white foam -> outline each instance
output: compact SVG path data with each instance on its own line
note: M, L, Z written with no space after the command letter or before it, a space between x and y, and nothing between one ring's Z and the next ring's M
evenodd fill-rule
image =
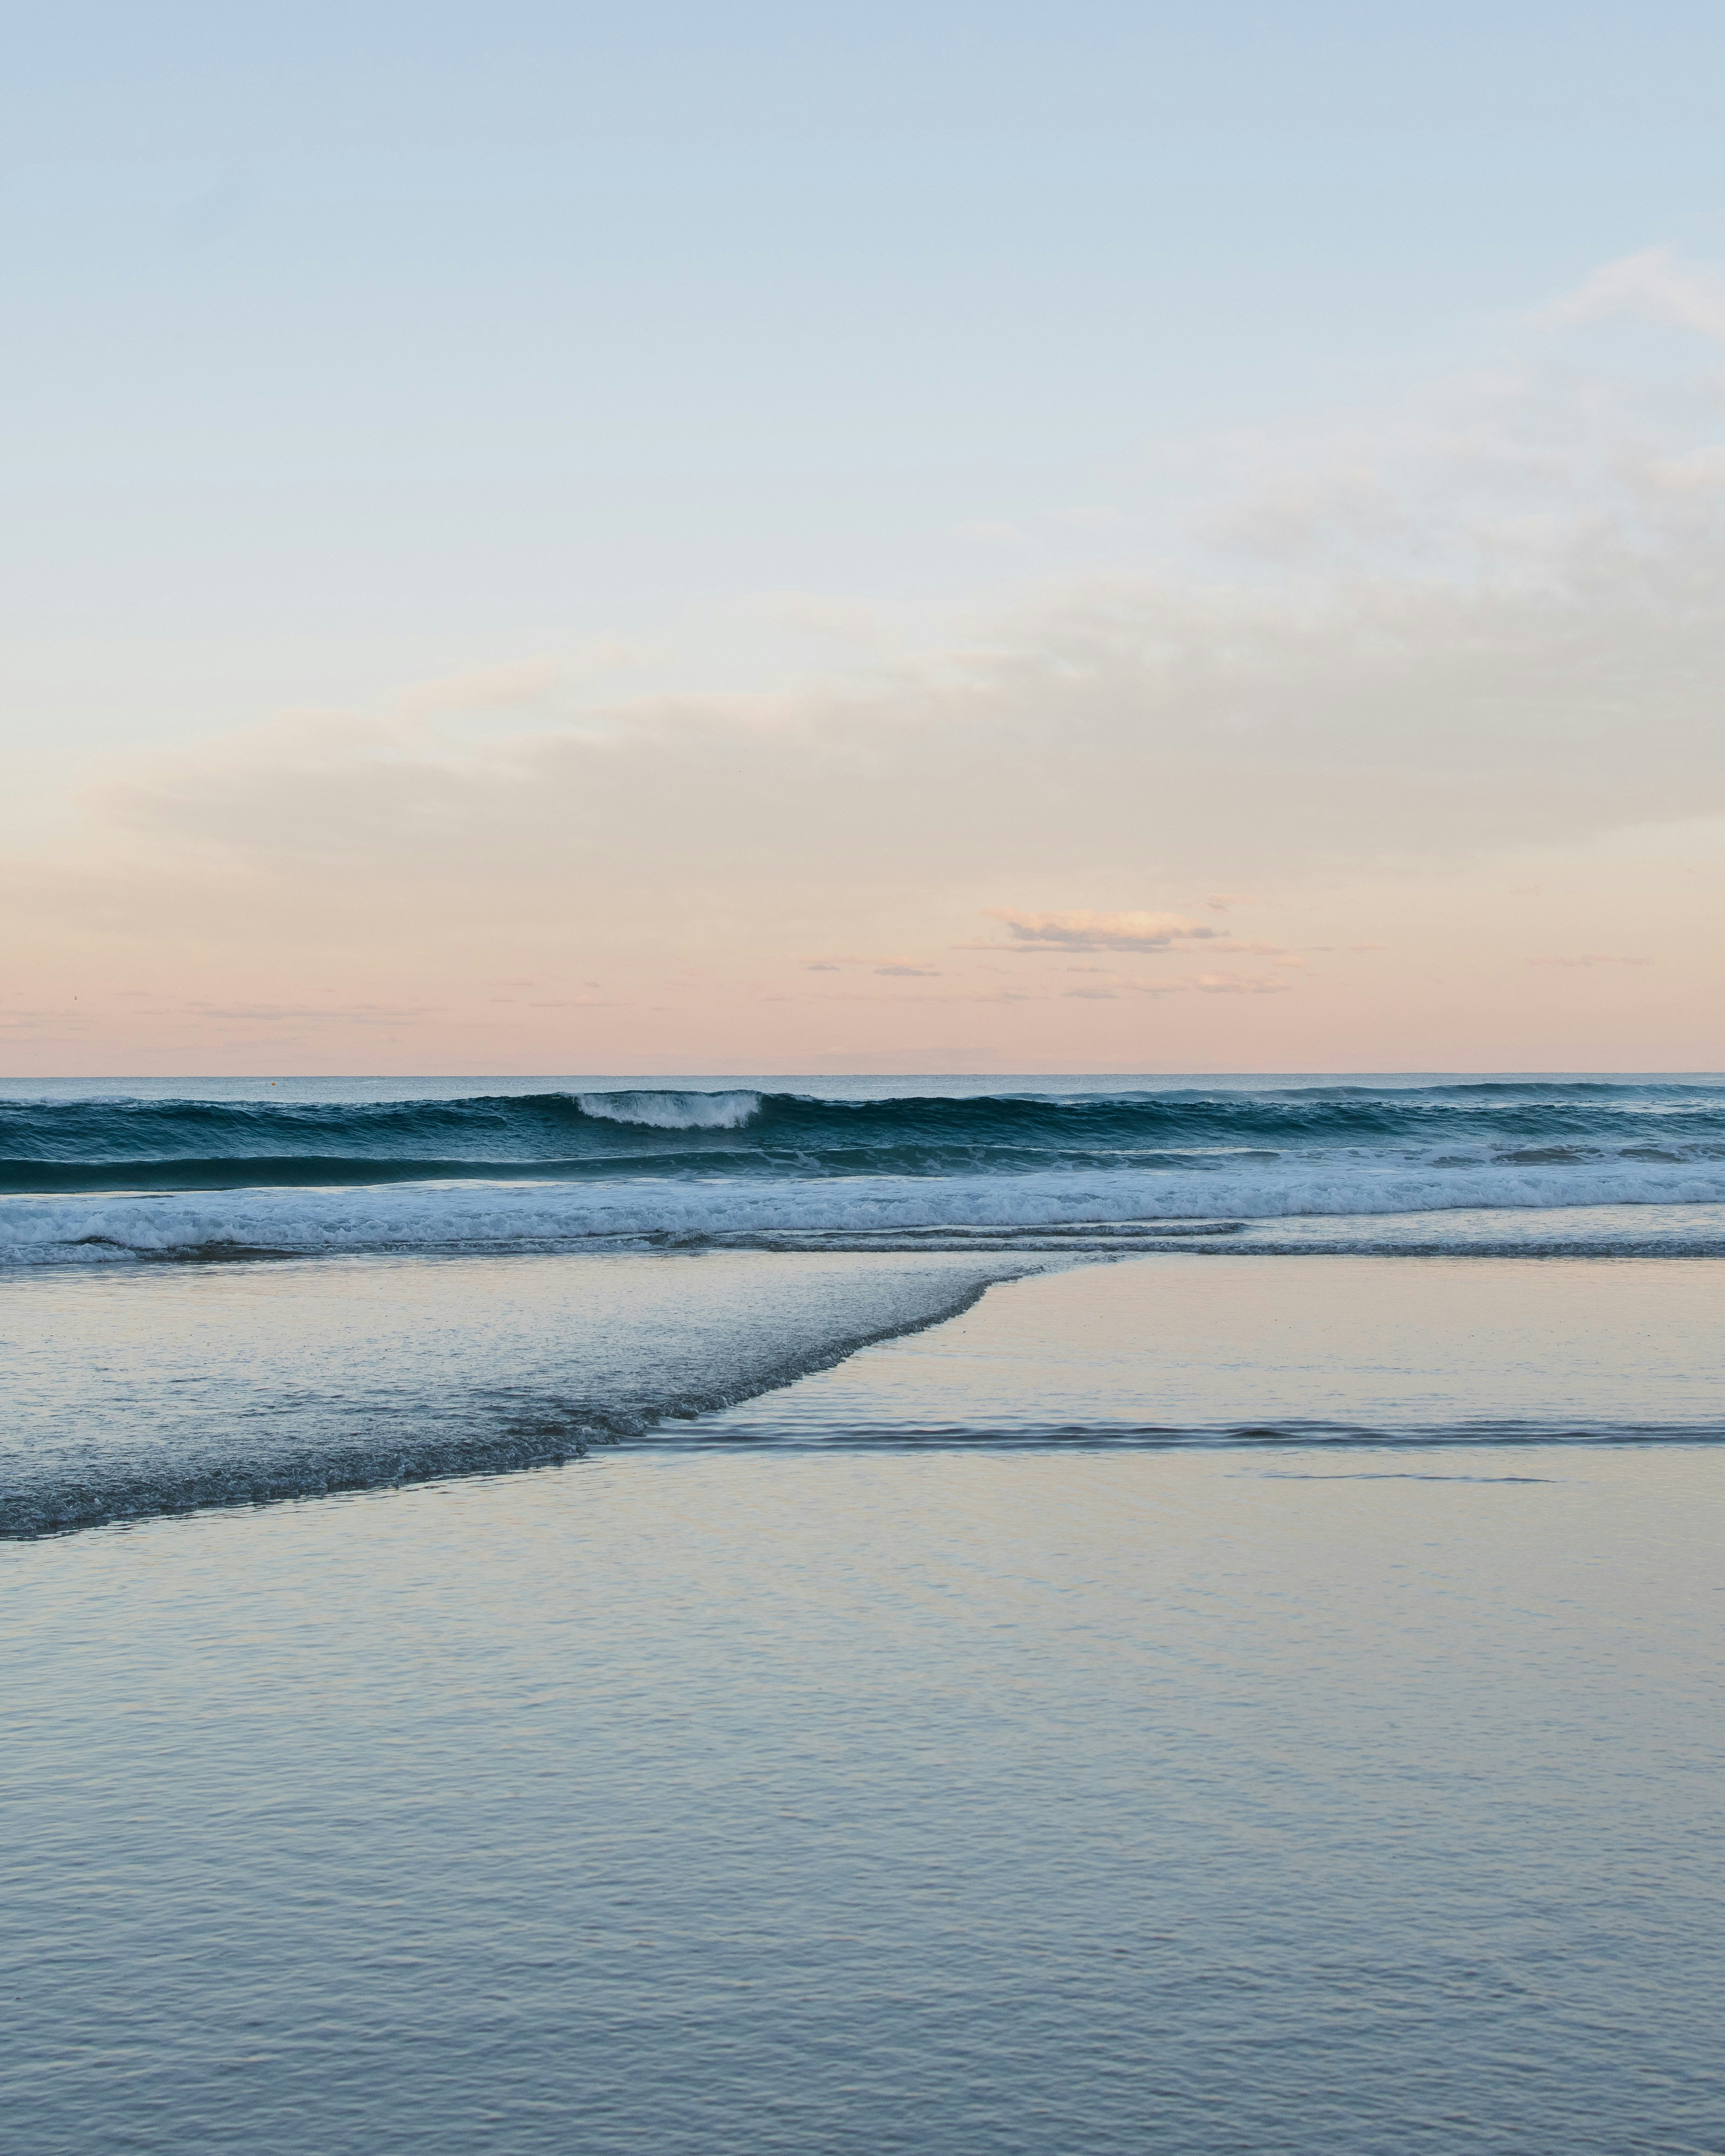
M1588 1163L1539 1166L1479 1165L1465 1168L1284 1160L1211 1173L1119 1170L944 1178L634 1178L563 1183L442 1182L336 1188L254 1188L210 1193L16 1197L0 1199L0 1262L33 1264L96 1261L225 1246L301 1253L545 1246L593 1237L762 1236L1212 1219L1258 1220L1425 1214L1484 1209L1548 1213L1555 1209L1725 1204L1725 1163Z
M91 1525L107 1519L542 1464L677 1418L709 1412L829 1365L866 1343L938 1322L973 1303L990 1282L1026 1269L1012 1260L747 1254L558 1255L502 1267L490 1260L373 1259L364 1286L331 1265L255 1268L241 1308L185 1269L133 1268L117 1319L114 1278L49 1270L11 1285L29 1304L8 1343L6 1413L0 1419L0 1537ZM113 1352L116 1321L125 1327L125 1352Z
M608 1093L583 1093L576 1096L583 1113L595 1119L659 1129L736 1129L746 1124L760 1107L760 1095L748 1091L717 1093L639 1091Z

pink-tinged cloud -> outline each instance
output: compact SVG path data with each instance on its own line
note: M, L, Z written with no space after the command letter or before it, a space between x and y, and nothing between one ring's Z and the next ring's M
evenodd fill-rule
M1030 913L1014 909L989 908L988 916L1001 921L1017 946L1026 948L1092 952L1109 951L1150 952L1168 950L1186 942L1215 940L1218 931L1178 915L1143 912L1108 913L1085 911Z
M853 954L798 961L803 972L839 972L848 968L863 968L881 977L910 978L942 978L942 971L909 958L857 956Z
M1216 536L1250 573L1091 574L1001 597L998 611L771 696L712 693L593 701L534 661L421 685L367 711L300 715L109 761L79 798L8 801L18 834L0 861L0 1018L13 1071L272 1069L795 1070L828 1066L1050 1070L1716 1067L1725 1057L1718 956L1724 932L1725 497L1711 394L1557 382L1536 369L1309 439L1245 440L1219 463ZM1577 319L1631 308L1725 337L1725 285L1662 254L1601 273L1574 305ZM1285 952L1227 933L1240 891L1263 892L1291 946L1338 957L1273 978ZM1003 894L1178 894L1185 911L988 909ZM1369 920L1405 959L1360 970L1340 959ZM1532 994L1527 965L1592 970L1584 993ZM1505 919L1504 891L1548 893L1550 927ZM1527 961L1525 942L1562 932L1573 950ZM1180 977L1237 953L1250 969ZM265 654L244 705L270 701Z

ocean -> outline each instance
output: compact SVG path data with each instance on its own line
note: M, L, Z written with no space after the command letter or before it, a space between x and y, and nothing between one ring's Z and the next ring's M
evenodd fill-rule
M110 2151L926 2151L1051 2156L1106 2152L1725 2151L1717 2018L1725 1979L1720 1549L1725 1539L1725 1075L13 1081L0 1086L0 1613L5 1650L0 2109L20 2156Z

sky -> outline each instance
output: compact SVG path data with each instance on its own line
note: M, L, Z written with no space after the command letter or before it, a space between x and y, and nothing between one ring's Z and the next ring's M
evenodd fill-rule
M13 0L0 98L0 240L9 315L0 408L0 1071L14 1075L1725 1068L1725 13L1704 5L1040 4L578 4L302 0L292 8Z

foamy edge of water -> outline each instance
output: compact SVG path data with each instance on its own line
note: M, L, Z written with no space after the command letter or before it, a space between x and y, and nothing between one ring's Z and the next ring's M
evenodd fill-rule
M1262 1222L1427 1215L1439 1235L1443 1217L1460 1212L1547 1214L1588 1208L1700 1207L1725 1205L1725 1165L1612 1163L1516 1169L1296 1167L1266 1173L1046 1172L963 1178L863 1177L776 1180L742 1178L631 1178L593 1183L502 1183L480 1180L334 1188L254 1188L191 1194L107 1194L0 1198L0 1263L17 1266L110 1261L228 1250L304 1255L540 1247L592 1241L981 1232L1034 1234L1064 1228L1171 1227L1195 1221ZM1640 1233L1631 1214L1620 1231Z

